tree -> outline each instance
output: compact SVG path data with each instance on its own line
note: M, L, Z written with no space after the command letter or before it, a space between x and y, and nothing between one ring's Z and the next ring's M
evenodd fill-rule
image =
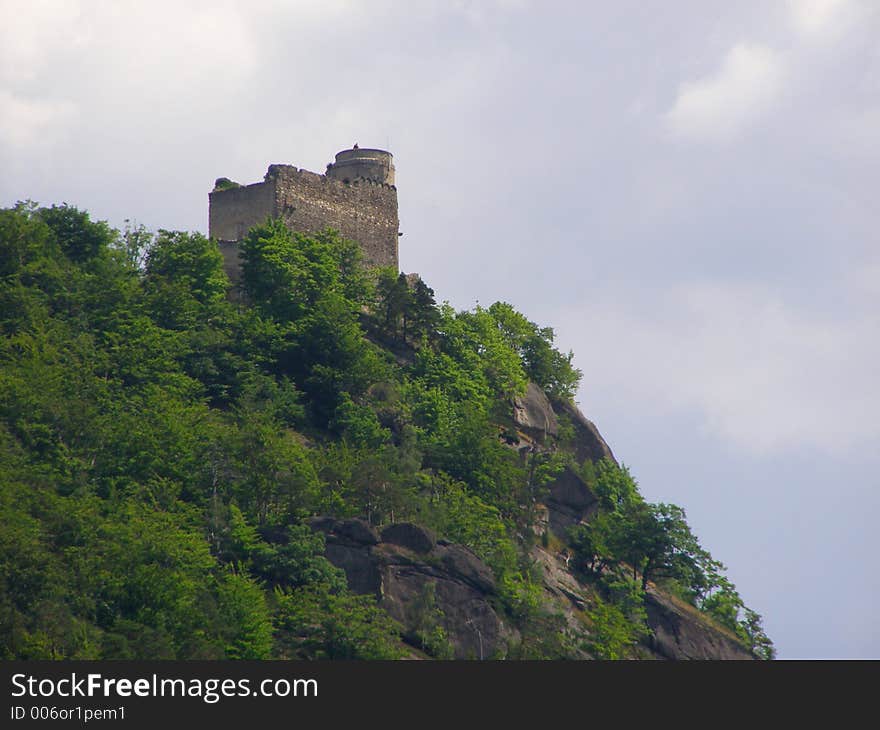
M267 321L260 326L272 333L275 373L292 379L307 397L309 410L316 423L323 427L329 423L345 400L344 393L355 399L382 375L383 369L374 346L366 340L357 316L370 295L367 280L359 268L356 247L331 231L310 236L292 232L279 220L271 220L251 229L241 244L243 284L249 297Z
M412 288L410 322L410 332L415 339L425 337L430 338L434 335L440 320L440 314L437 307L433 290L418 276Z
M742 599L736 591L732 583L723 577L719 582L716 590L710 595L704 598L699 604L701 609L722 625L735 632L739 633L740 629L739 618L740 613L744 606Z
M273 628L263 589L244 573L233 569L220 574L217 587L219 616L222 633L223 649L226 658L247 660L271 658Z
M408 630L421 649L430 655L438 659L453 659L453 650L442 624L444 613L436 604L436 584L432 582L426 582L410 607L410 618ZM485 658L480 655L479 659Z
M320 483L306 449L296 437L266 411L243 408L239 410L238 426L220 435L224 448L220 461L221 467L222 489L234 497L241 506L261 524L283 524L309 513L320 489Z
M572 365L573 353L563 354L553 347L555 336L553 329L548 327L541 328L518 312L509 303L497 302L490 306L488 311L500 333L521 358L523 367L528 377L553 397L569 400L573 398L583 373Z
M0 657L10 659L337 658L388 658L400 656L400 630L373 598L349 594L344 573L328 561L324 536L306 522L309 515L365 516L376 525L410 519L470 548L491 567L497 583L497 611L524 636L521 656L571 656L582 636L542 609L542 578L529 557L531 507L570 457L563 444L555 453L524 455L500 439L514 397L532 380L561 398L578 382L569 358L554 350L552 329L539 327L504 303L462 312L435 302L432 289L390 270L378 283L361 269L359 247L334 233L294 234L276 220L254 228L243 243L245 297L231 303L217 245L196 233L129 229L123 236L74 208L23 203L0 212ZM694 603L734 631L759 655L773 654L759 616L748 609L692 534L679 507L645 503L629 471L607 460L578 469L599 499L600 511L572 537L580 561L607 607L592 609L597 640L608 655L624 655L649 579ZM426 590L409 636L437 655L446 652L435 602ZM363 330L381 331L413 347L381 348Z
M595 658L605 660L619 660L627 658L629 651L645 633L644 625L632 620L620 606L613 602L607 602L597 597L587 615L590 622L590 638L587 646Z
M413 304L413 296L404 273L398 274L393 267L384 267L377 272L376 294L378 311L382 321L382 328L386 335L393 338L397 338L399 327L403 329L400 333L402 341L406 342L408 321L410 317Z
M120 238L116 241L116 246L121 250L129 266L136 271L142 271L154 242L154 235L142 224L138 224L126 219L125 226Z
M87 213L65 203L60 206L54 205L50 208L41 208L38 214L51 230L61 250L71 261L81 264L95 257L117 240L118 234L104 222L92 222Z
M608 458L604 458L596 462L588 462L584 465L589 467L584 475L589 486L599 499L601 507L607 511L625 510L638 503L643 501L639 492L637 483L625 465L618 466L615 462Z
M310 235L292 231L279 219L272 219L251 229L239 245L242 262L242 284L250 300L265 313L282 322L294 322L310 311L321 297L338 294L355 311L370 299L371 289L368 279L360 264L360 249L352 242L342 238L335 232L330 230Z
M355 659L368 660L399 659L402 655L398 637L399 627L378 605L372 595L354 596L345 592L333 593L320 586L296 591L276 590L274 598L276 603L276 652L283 659Z
M148 288L165 287L174 287L184 296L193 298L201 305L220 302L225 298L229 283L223 264L223 258L216 244L200 234L175 231L160 230L146 255L146 279Z
M760 658L766 660L771 660L775 658L776 652L773 643L764 631L762 617L756 612L750 609L745 609L745 616L741 624L742 631L752 651Z

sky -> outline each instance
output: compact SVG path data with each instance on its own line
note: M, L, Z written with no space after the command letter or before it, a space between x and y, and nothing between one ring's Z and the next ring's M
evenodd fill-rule
M613 3L512 0L348 0L164 2L0 0L0 207L26 198L45 204L69 202L118 227L127 219L154 228L207 231L207 196L216 177L259 182L271 162L322 172L337 151L353 146L385 148L394 154L400 210L402 270L420 273L441 299L461 309L506 300L541 326L551 326L584 375L577 401L651 500L680 504L704 546L722 562L746 603L760 613L781 658L880 658L880 529L880 335L880 243L876 218L880 163L880 4L869 0L617 0Z

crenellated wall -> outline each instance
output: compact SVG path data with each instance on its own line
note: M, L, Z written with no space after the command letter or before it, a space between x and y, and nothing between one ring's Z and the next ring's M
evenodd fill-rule
M292 230L311 233L330 228L336 229L346 238L356 241L360 245L366 266L391 266L398 269L398 247L399 225L396 187L377 178L356 178L322 175L288 165L269 165L264 182L241 187L216 189L209 194L209 235L218 241L231 279L236 282L240 276L237 244L252 226L262 223L269 217L281 217ZM366 149L365 153L381 152L380 163L385 166L382 180L394 180L390 153ZM359 150L351 150L357 156L361 156Z
M275 195L274 182L267 181L246 186L213 191L209 195L209 236L219 241L240 241L250 228L264 222L270 217L275 215Z
M277 212L294 231L315 232L330 227L339 230L343 236L359 243L367 266L398 266L398 233L397 192L394 186L360 178L348 183L290 166L272 165L268 174L275 182L275 200Z

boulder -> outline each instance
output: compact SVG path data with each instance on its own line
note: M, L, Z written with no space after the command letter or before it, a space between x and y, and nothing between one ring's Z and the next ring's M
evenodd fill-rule
M355 518L340 520L330 517L323 516L312 518L308 523L312 530L324 532L328 537L328 542L332 539L336 542L345 542L358 545L376 545L379 541L379 537L375 529L362 519Z
M558 418L543 390L533 382L529 382L524 396L515 396L513 403L513 420L518 428L542 443L546 440L547 436L556 436L558 432Z
M432 532L426 528L410 523L394 523L381 531L381 541L407 548L419 554L427 554L436 546L436 538Z

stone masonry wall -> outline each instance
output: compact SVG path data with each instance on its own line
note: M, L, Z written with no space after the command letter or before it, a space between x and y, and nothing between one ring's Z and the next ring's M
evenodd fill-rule
M391 266L398 269L398 233L397 192L394 186L359 178L349 183L287 165L270 165L264 182L237 188L213 191L209 196L209 236L218 241L230 279L236 283L241 276L237 244L252 226L262 223L269 217L281 217L292 230L311 233L330 228L338 229L343 237L356 241L360 245L366 266Z
M275 195L274 182L268 181L237 188L215 191L209 193L209 236L219 241L240 241L250 228L266 221L268 217L275 215Z
M359 242L367 266L398 266L398 234L397 191L393 186L361 179L347 183L288 165L271 165L267 176L275 181L276 211L294 231L315 232L330 227L339 230L343 237Z

